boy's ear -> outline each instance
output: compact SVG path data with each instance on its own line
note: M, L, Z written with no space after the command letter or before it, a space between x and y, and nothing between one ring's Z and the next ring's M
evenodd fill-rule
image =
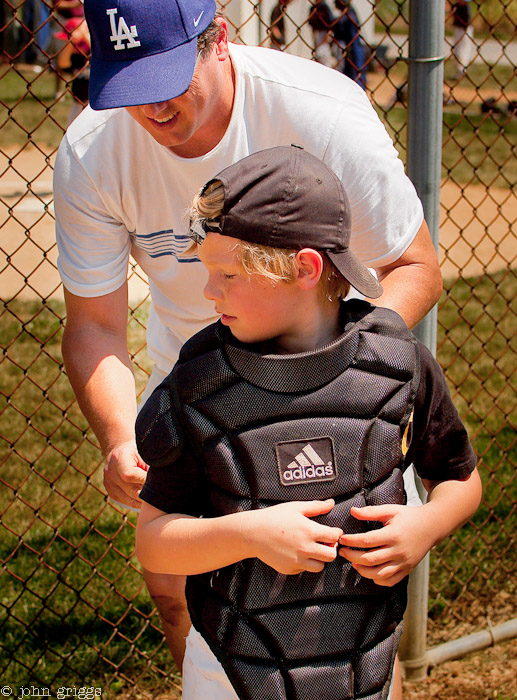
M312 289L319 283L323 270L323 259L321 254L316 250L309 248L304 248L296 254L295 259L297 266L297 272L296 283L303 289Z

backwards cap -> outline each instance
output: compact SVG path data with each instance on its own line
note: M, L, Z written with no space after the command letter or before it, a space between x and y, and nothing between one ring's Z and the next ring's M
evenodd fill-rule
M300 147L292 145L276 147L257 152L226 168L205 185L204 192L215 179L221 181L224 189L224 202L221 215L215 219L200 220L192 225L190 235L198 244L209 231L258 244L279 248L301 249L307 247L326 253L337 269L352 286L367 297L376 298L383 293L382 285L350 250L351 220L351 208L341 181L325 163Z

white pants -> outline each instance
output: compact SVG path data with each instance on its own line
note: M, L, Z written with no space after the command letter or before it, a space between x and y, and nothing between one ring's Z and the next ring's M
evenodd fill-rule
M194 627L191 627L186 643L186 649L182 673L183 678L182 693L182 700L238 700L238 697L223 668L204 640Z
M472 24L465 28L459 27L453 27L453 45L452 52L457 64L459 70L464 73L473 60L476 52L476 45L474 39L474 29Z
M139 404L138 408L141 409L156 387L167 377L168 373L163 371L159 369L154 365L151 372L149 379L145 388L139 400Z
M183 685L182 700L202 700L206 699L215 700L239 700L223 668L204 640L192 626L186 641L186 651L183 666ZM393 680L387 700L391 700L393 688Z

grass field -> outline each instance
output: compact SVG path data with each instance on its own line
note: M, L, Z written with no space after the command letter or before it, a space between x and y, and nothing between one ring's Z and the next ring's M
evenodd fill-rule
M517 145L517 118L506 110L511 96L515 99L517 95L517 82L513 68L509 66L495 66L489 73L484 66L474 65L469 68L468 77L462 80L461 85L467 96L464 102L453 102L445 106L443 112L442 143L442 178L462 184L492 186L508 189L515 187L516 177L515 160ZM397 103L386 112L378 105L377 110L394 141L401 158L405 163L407 159L407 109L401 103ZM482 113L480 92L497 95L497 104L502 112ZM407 69L401 64L389 73L395 85L404 84L407 80ZM446 78L450 70L446 67Z
M465 280L456 280L448 282L439 313L438 330L438 357L447 377L456 406L467 427L476 452L481 460L480 467L484 488L482 504L468 525L437 548L432 571L430 610L431 617L438 616L447 608L448 604L468 588L468 595L482 607L484 603L489 605L498 590L515 595L515 584L513 554L516 521L515 506L517 495L515 472L517 453L515 434L517 415L515 400L517 381L513 364L517 345L515 330L517 311L517 275L514 269L494 275ZM472 560L477 560L481 575L473 575Z
M60 349L63 309L58 302L43 308L36 303L13 302L2 314L3 382L0 409L3 439L0 448L4 488L0 496L2 519L0 557L4 564L0 597L0 671L10 685L68 686L80 684L103 687L108 695L125 697L133 682L141 689L166 688L177 680L164 678L170 663L159 633L150 623L151 606L145 593L133 554L134 515L122 516L107 504L102 490L99 452L75 403L63 372ZM439 313L439 356L482 463L482 475L485 487L483 504L469 524L438 549L432 560L430 614L435 623L451 615L451 601L466 607L472 598L485 600L501 590L514 594L509 573L513 565L511 532L515 530L515 432L514 378L516 274L510 273L453 283ZM143 343L142 312L130 325L130 344L135 351ZM144 382L144 372L138 372L138 383ZM139 364L147 365L139 351ZM467 598L463 588L468 581Z
M476 37L492 37L505 42L514 38L517 24L517 0L475 0L472 4L472 14ZM390 32L407 32L409 20L409 3L404 0L376 0L375 4L376 24L376 30L383 33L388 27ZM446 2L446 31L451 32L451 24L449 4Z
M479 184L509 189L515 186L515 151L517 144L517 118L504 115L496 115L492 117L480 113L479 108L476 113L466 115L458 110L444 111L442 139L442 178L447 178L457 183L472 185ZM407 134L407 111L400 107L391 108L387 118L383 118L403 161L406 162Z
M25 144L29 142L52 149L56 149L64 133L72 98L62 82L56 98L56 88L55 75L48 69L39 74L19 68L14 68L1 73L0 84L0 147Z

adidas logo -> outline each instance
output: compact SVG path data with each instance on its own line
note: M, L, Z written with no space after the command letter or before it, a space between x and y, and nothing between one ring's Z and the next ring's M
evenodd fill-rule
M275 444L281 484L285 486L333 480L337 475L334 457L333 443L330 437L312 439L308 442L302 441L284 442ZM300 445L305 443L301 450Z

